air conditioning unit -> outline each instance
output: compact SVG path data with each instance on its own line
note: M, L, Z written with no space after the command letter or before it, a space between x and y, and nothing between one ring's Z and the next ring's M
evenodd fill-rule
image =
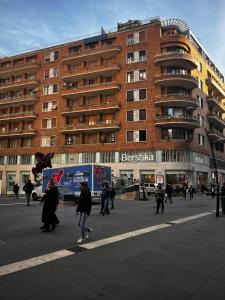
M65 81L63 84L63 87L67 87L67 83Z
M55 110L57 109L57 105L52 105L52 108L50 109Z

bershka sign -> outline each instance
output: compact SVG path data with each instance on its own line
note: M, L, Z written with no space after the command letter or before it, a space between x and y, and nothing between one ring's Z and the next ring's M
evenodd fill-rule
M121 153L121 162L142 162L151 161L155 161L155 157L153 153L152 152L148 152L134 153L135 154L125 152L123 153Z

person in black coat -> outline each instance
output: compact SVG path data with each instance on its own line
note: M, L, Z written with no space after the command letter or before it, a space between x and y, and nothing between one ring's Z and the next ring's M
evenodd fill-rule
M91 197L91 193L86 183L82 182L81 184L80 182L80 190L81 188L80 199L77 208L77 213L79 213L79 221L78 226L80 226L81 230L81 236L77 241L77 243L81 243L85 241L85 233L87 233L86 238L88 238L88 233L89 233L93 230L91 229L86 227L86 224L87 216L89 216L91 211L91 204L92 200Z
M34 188L34 183L33 185L31 181L30 178L24 186L23 189L25 191L27 203L27 206L30 206L30 200L31 194Z
M50 224L51 226L51 231L53 232L56 226L59 222L59 221L55 213L59 202L59 194L58 189L54 184L52 180L49 180L47 186L45 193L45 194L42 199L42 202L44 202L42 214L42 222L45 224L39 229L44 229L43 232L49 232L50 230Z
M17 183L14 183L13 187L14 197L15 199L19 199L19 194L18 196L19 192L19 187Z

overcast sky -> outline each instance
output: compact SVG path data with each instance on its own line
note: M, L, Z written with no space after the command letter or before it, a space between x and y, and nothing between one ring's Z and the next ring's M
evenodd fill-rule
M125 22L129 19L145 19L156 16L160 16L161 20L172 18L181 19L186 22L190 29L200 41L213 60L225 75L225 0L204 0L200 1L194 0L112 0L36 0L0 0L0 55L8 55L18 51L27 50L38 47L44 47L49 44L74 39L80 36L100 31L101 25L106 29L111 29L116 28L118 22Z

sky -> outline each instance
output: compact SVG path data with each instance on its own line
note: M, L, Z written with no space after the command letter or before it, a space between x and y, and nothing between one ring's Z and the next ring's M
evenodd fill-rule
M225 0L204 0L200 1L194 0L111 0L15 0L0 0L0 56L5 55L11 55L20 51L30 50L34 48L44 48L49 45L71 40L75 40L81 36L91 34L100 31L101 27L108 30L116 28L118 22L125 22L131 19L138 19L142 20L157 16L162 20L173 18L185 21L191 30L201 43L221 72L225 75Z

